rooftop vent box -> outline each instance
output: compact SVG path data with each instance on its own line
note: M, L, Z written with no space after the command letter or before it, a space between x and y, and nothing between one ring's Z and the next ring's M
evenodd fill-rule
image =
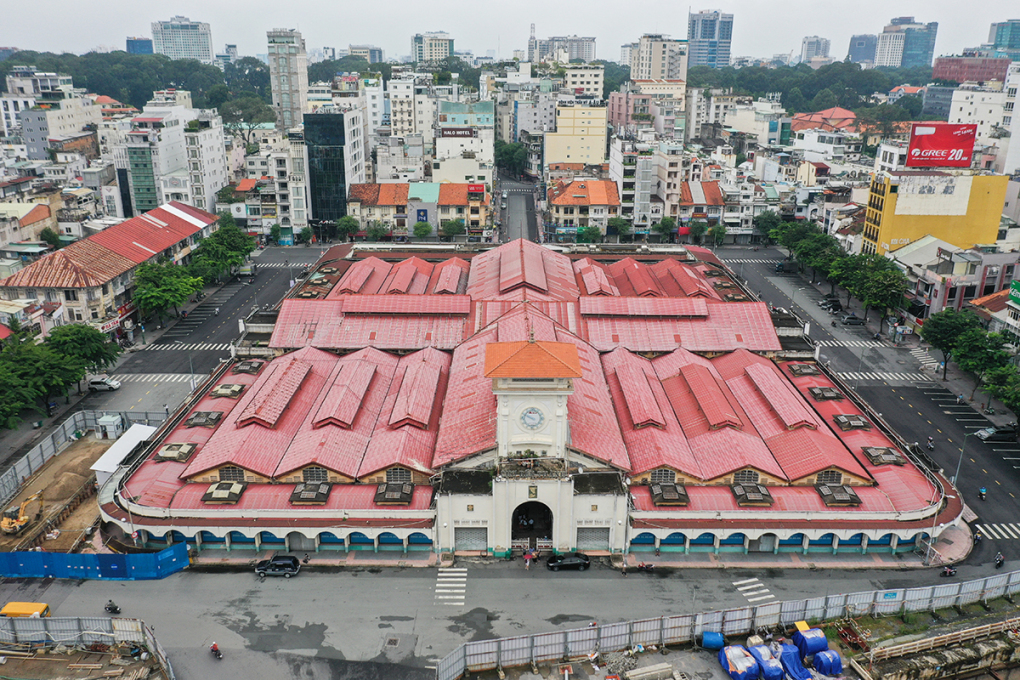
M203 427L214 428L223 416L223 412L195 412L189 417L185 423L186 428L195 427Z
M789 371L796 377L820 375L820 369L814 364L800 363L789 364Z
M840 429L844 431L848 431L858 429L871 429L871 424L863 415L857 414L842 414L834 416L833 420Z
M747 301L749 298L745 295L741 293L728 293L723 296L724 301L728 302L732 302Z
M739 506L771 506L773 503L773 499L766 486L756 484L735 484L731 486L731 490Z
M711 268L707 268L703 273L704 276L710 278L724 276L724 272L717 269Z
M314 299L319 297L319 293L312 291L303 291L298 293L295 297L302 299Z
M319 273L327 275L334 275L340 272L336 267L324 267L319 269Z
M202 498L203 502L209 504L236 504L240 499L248 483L244 482L232 481L222 481L210 485L206 492Z
M731 281L727 279L720 279L714 282L713 281L713 286L718 289L731 289L737 286Z
M332 484L327 482L322 482L318 483L297 483L290 497L290 503L294 505L322 505L326 503L331 492Z
M245 386L242 384L220 384L210 391L210 396L215 398L218 397L223 397L235 399L241 394Z
M901 453L889 447L863 447L862 450L872 464L877 466L891 464L900 466L905 465L905 460Z
M689 498L684 485L673 483L655 483L650 485L649 489L653 503L657 506L686 506L689 502Z
M252 360L245 361L239 362L232 369L232 373L245 373L253 375L257 374L263 365L264 361Z
M809 392L816 401L835 400L841 400L845 397L840 391L833 387L829 386L823 386L821 387L813 387L809 388Z
M188 460L193 453L197 450L197 444L191 443L178 443L174 444L166 444L160 448L154 460L158 462L170 461L181 462Z
M817 485L816 489L821 497L826 506L860 506L861 500L852 487L845 485Z
M410 483L384 483L378 485L374 499L375 504L380 505L409 505L413 496L414 485Z

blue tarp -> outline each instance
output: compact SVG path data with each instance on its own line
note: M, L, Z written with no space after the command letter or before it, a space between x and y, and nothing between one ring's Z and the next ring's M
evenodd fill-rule
M793 642L799 650L802 658L806 658L819 652L828 649L828 643L824 631L816 628L812 628L806 631L797 631L792 637Z
M774 657L771 650L766 645L756 645L748 648L748 652L752 655L759 664L763 680L782 680L784 676L784 671L782 665L779 660Z
M718 658L723 669L734 680L757 680L759 676L759 667L753 656L741 645L730 645L719 651Z
M189 565L187 544L177 543L157 553L119 554L67 554L29 551L23 552L0 553L0 577L45 577L77 579L143 580L160 579L183 569Z
M815 655L814 662L814 667L816 671L825 675L832 676L837 676L842 674L843 666L840 656L836 651L830 650L826 650Z
M813 680L810 671L803 666L798 648L795 645L783 644L780 656L781 663L787 674L794 680Z

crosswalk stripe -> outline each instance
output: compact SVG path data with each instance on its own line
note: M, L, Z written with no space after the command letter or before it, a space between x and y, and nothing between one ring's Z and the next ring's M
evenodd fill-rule
M751 578L753 579L748 579L740 581L736 581L732 584L738 586L745 584L758 582L758 578Z
M914 381L927 380L924 375L916 373L887 373L865 372L842 372L837 374L846 381L847 379L854 380L862 379L869 380L884 380Z
M764 600L770 599L774 599L776 595L770 594L760 597L752 598L748 598L748 602L751 603Z
M998 539L1002 538L994 531L992 529L991 525L979 525L983 532L989 535L993 538Z
M1015 534L1008 524L1000 524L996 526L999 530L1009 535L1010 538L1020 538L1020 535Z

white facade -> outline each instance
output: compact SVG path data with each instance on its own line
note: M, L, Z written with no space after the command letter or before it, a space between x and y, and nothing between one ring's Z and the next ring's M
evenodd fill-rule
M778 101L760 99L749 104L741 104L731 107L726 113L725 124L739 131L756 136L759 145L773 145L778 143L782 127L781 123L786 116L786 111ZM771 130L769 125L773 122L777 123L775 130Z
M907 151L908 149L906 143L900 142L884 142L879 145L876 154L874 168L875 172L892 172L906 169Z
M663 79L687 79L688 55L688 44L686 40L672 39L662 34L647 34L642 36L630 54L631 80Z
M22 133L26 146L29 159L36 160L47 159L48 138L68 136L79 133L87 125L98 126L102 119L101 107L91 99L74 96L69 96L65 98L51 101L49 110L35 108L21 112Z
M732 94L729 90L717 89L710 90L707 95L702 88L686 88L684 114L686 118L685 135L685 141L700 138L703 125L707 124L724 123L728 112L739 104L750 104L750 97Z
M426 32L412 37L411 60L416 63L438 61L451 57L454 53L454 42L447 32Z
M278 129L285 131L300 123L307 109L308 95L307 58L304 39L299 32L293 29L274 29L267 32L269 62L273 104Z
M877 67L899 67L902 61L902 57L905 39L905 33L901 31L890 31L878 34L874 66Z
M805 160L817 162L831 162L842 163L846 156L845 135L837 132L829 132L818 129L810 129L797 132L793 144L794 148L801 149Z
M1011 176L1020 172L1020 116L1018 90L1020 86L1020 62L1010 63L1004 87L1006 98L1004 106L1002 126L1010 132L1008 148L1004 156L1002 172Z
M419 135L412 135L404 138L385 137L384 143L375 147L375 167L374 178L377 183L403 183L421 181L425 181L425 158L423 140Z
M575 94L602 98L603 94L604 74L604 65L574 65L565 66L564 86Z
M167 21L160 21L152 22L153 46L153 53L164 55L174 60L185 59L195 59L208 64L213 63L215 57L212 44L210 24L201 22L193 22L188 17L176 16Z
M4 94L0 99L0 133L4 136L10 136L16 128L20 127L20 123L19 116L21 112L31 108L35 105L35 98L18 95Z
M452 131L440 130L435 140L434 159L432 165L432 182L471 183L491 183L494 164L494 129L490 127L478 127L469 129L473 136L448 136ZM467 128L459 128L456 132L462 132Z
M800 61L805 64L817 57L825 58L829 56L830 40L816 36L803 37Z
M977 125L976 146L985 146L995 142L993 135L1001 134L1004 129L1005 106L1007 97L1005 92L1000 90L961 88L953 92L950 114L948 122L953 123Z

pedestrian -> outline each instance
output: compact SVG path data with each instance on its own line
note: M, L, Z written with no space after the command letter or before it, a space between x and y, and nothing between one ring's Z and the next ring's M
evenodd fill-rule
M531 561L532 559L532 553L529 551L525 553L525 562L526 570L530 570Z
M168 405L164 403L163 407L165 411L165 413L168 417L170 415L170 411Z
M624 560L621 571L622 576L626 577L627 575L627 564Z

